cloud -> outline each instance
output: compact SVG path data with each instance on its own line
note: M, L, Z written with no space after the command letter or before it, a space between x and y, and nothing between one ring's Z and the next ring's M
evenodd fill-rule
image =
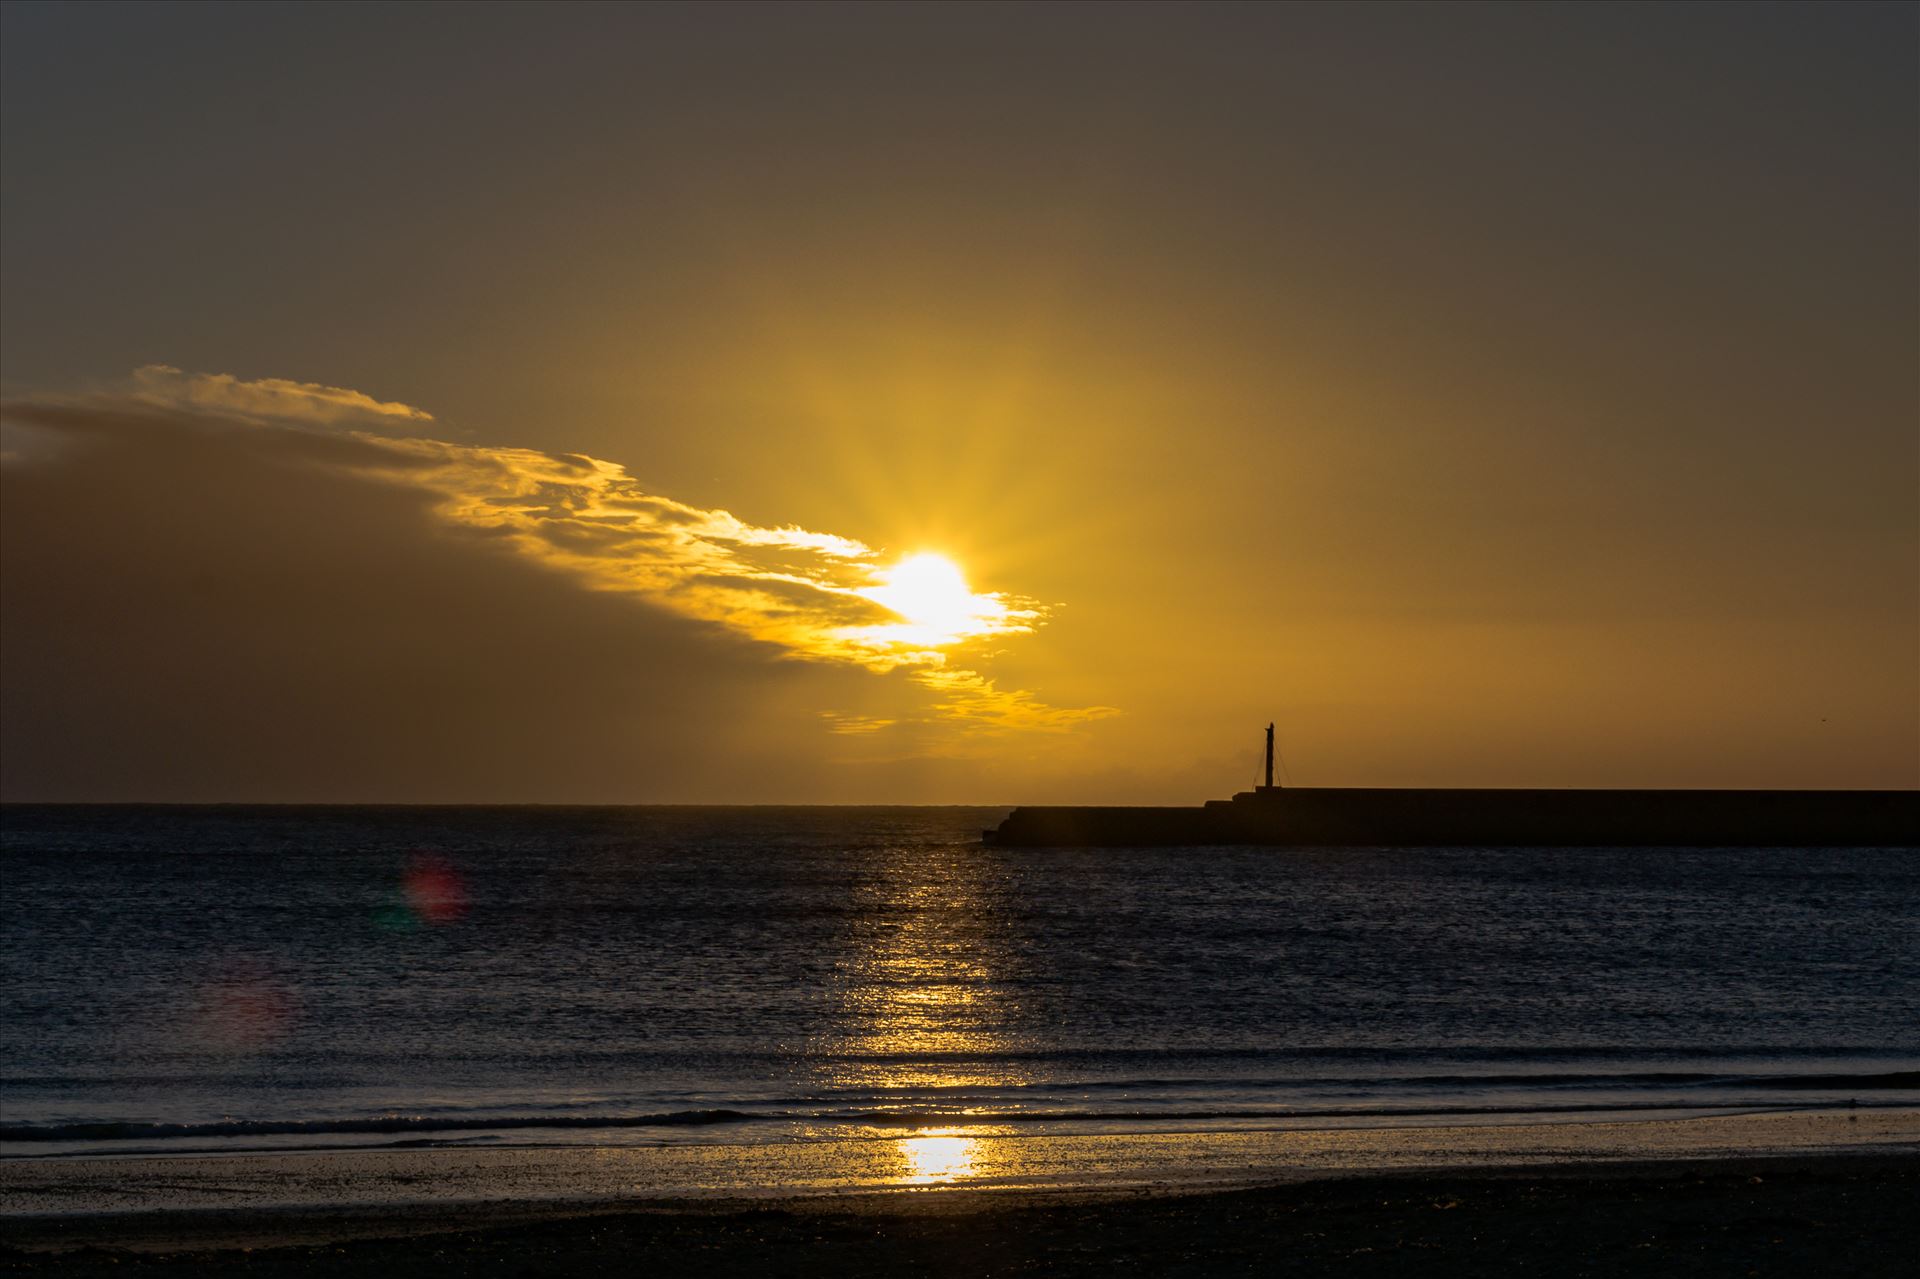
M798 660L851 665L882 674L903 669L937 695L927 714L969 729L1057 732L1116 713L1111 707L1057 709L1027 690L1002 690L986 675L953 665L953 655L978 642L1033 633L1050 614L1037 600L1005 592L965 592L933 621L896 611L899 599L886 556L855 539L791 526L756 526L724 510L703 510L645 490L618 464L575 455L464 446L426 439L380 440L401 462L400 477L437 495L436 514L453 526L502 538L520 554L597 590L633 594L689 617L713 623L774 646Z
M648 491L617 464L581 455L466 445L385 431L430 418L335 387L198 377L151 365L130 393L42 398L5 405L5 421L55 445L9 453L6 466L8 789L57 794L62 776L171 733L198 742L211 773L256 777L257 786L206 790L203 797L309 798L291 761L331 751L322 775L358 779L336 798L473 798L455 779L490 776L500 798L698 796L698 778L733 774L770 742L783 748L764 778L826 796L793 760L831 771L837 756L805 741L887 742L896 759L981 760L1010 732L1057 734L1113 712L1051 707L1030 690L1000 689L968 646L1032 634L1048 617L1040 603L1005 592L968 592L935 629L888 608L890 557L856 539L790 525L762 524ZM476 758L493 739L499 758L570 732L571 714L582 716L572 768L529 781ZM191 796L198 783L149 758L114 794ZM285 774L231 737L284 742ZM623 789L607 756L648 769L644 787ZM362 707L369 737L357 754L342 713ZM119 748L101 743L84 726L120 722ZM766 728L769 705L793 710L778 732ZM411 714L428 716L407 734L390 726ZM323 726L296 743L284 740L301 723ZM268 726L249 708L286 707ZM425 707L462 735L445 737Z
M1031 633L1047 616L1037 602L1003 592L972 593L963 618L936 632L884 605L887 566L883 554L855 539L796 527L754 525L723 509L701 509L647 491L614 462L520 449L472 447L425 439L379 440L396 460L408 481L436 493L438 514L451 525L499 536L528 558L573 576L594 589L638 594L691 617L720 623L802 659L851 663L874 671L945 666L948 649L984 638Z
M1050 707L1027 690L1000 690L993 680L975 671L937 667L913 672L916 680L939 694L933 708L936 714L979 728L998 732L1025 731L1061 732L1120 713L1114 708L1101 706L1077 708Z
M821 715L831 732L844 735L863 735L877 732L893 727L897 721L883 718L843 714L824 710Z
M240 416L328 425L345 422L376 421L390 427L399 424L432 422L430 412L396 401L382 401L350 389L280 379L242 380L230 374L189 374L169 365L153 364L139 368L133 373L134 399L167 408L187 407Z
M368 478L363 465L387 455L376 443L131 414L91 419L86 436L49 460L0 469L0 790L10 799L52 800L590 802L811 795L824 783L813 745L819 708L845 701L864 673L780 661L775 651L721 628L579 586L479 538L449 537L426 490Z

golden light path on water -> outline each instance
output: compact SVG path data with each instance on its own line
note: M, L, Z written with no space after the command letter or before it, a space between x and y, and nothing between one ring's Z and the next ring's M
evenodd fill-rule
M994 902L1001 868L984 849L948 846L906 846L877 855L868 878L854 888L855 923L835 967L837 1029L811 1049L817 1080L829 1090L877 1099L876 1110L901 1116L936 1111L903 1135L837 1143L849 1178L928 1188L977 1181L984 1173L989 1136L1007 1132L983 1115L980 1123L967 1123L977 1090L997 1090L1025 1082L1023 1070L1009 1063L1008 1026L1019 1021L1006 966L1018 948Z

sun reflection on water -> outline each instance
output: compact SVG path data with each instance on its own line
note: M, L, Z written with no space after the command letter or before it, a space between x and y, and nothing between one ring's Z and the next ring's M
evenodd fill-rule
M1014 948L993 901L995 865L975 847L928 848L907 846L876 856L865 882L854 887L852 923L833 968L837 1018L808 1048L821 1085L847 1096L850 1103L886 1110L967 1110L975 1089L995 1090L1020 1081L1021 1071L1007 1062L1009 1024L1018 1021L1017 997L1003 974Z
M860 1141L848 1143L844 1176L851 1181L927 1189L993 1180L1007 1133L993 1123L1010 1090L1028 1081L1031 1068L1019 1062L1019 986L1007 979L1019 964L1019 940L1006 932L1000 865L976 845L916 846L908 844L876 853L853 888L849 924L832 969L834 1013L830 1026L807 1045L813 1087L847 1110L866 1113Z
M898 1145L906 1160L909 1172L907 1180L914 1184L942 1184L960 1180L974 1174L977 1144L975 1139L943 1130L928 1130L898 1140Z

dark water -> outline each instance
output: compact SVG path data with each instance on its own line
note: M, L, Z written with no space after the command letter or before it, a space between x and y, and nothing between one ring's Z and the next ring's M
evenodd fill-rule
M1267 1125L1313 1116L1368 1124L1512 1110L1608 1115L1620 1107L1733 1107L1911 1100L1920 1058L1920 861L1913 850L1376 849L1372 850L1008 850L977 843L1001 809L10 809L0 849L0 1135L9 1153L409 1142L744 1141L962 1121L1026 1131Z

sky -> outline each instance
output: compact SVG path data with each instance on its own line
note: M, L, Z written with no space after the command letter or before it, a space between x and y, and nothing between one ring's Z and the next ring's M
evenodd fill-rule
M1276 723L1284 778L1295 785L1920 787L1920 8L1910 5L209 6L9 3L0 12L0 796L16 800L826 803L1199 802L1257 782L1265 724Z

